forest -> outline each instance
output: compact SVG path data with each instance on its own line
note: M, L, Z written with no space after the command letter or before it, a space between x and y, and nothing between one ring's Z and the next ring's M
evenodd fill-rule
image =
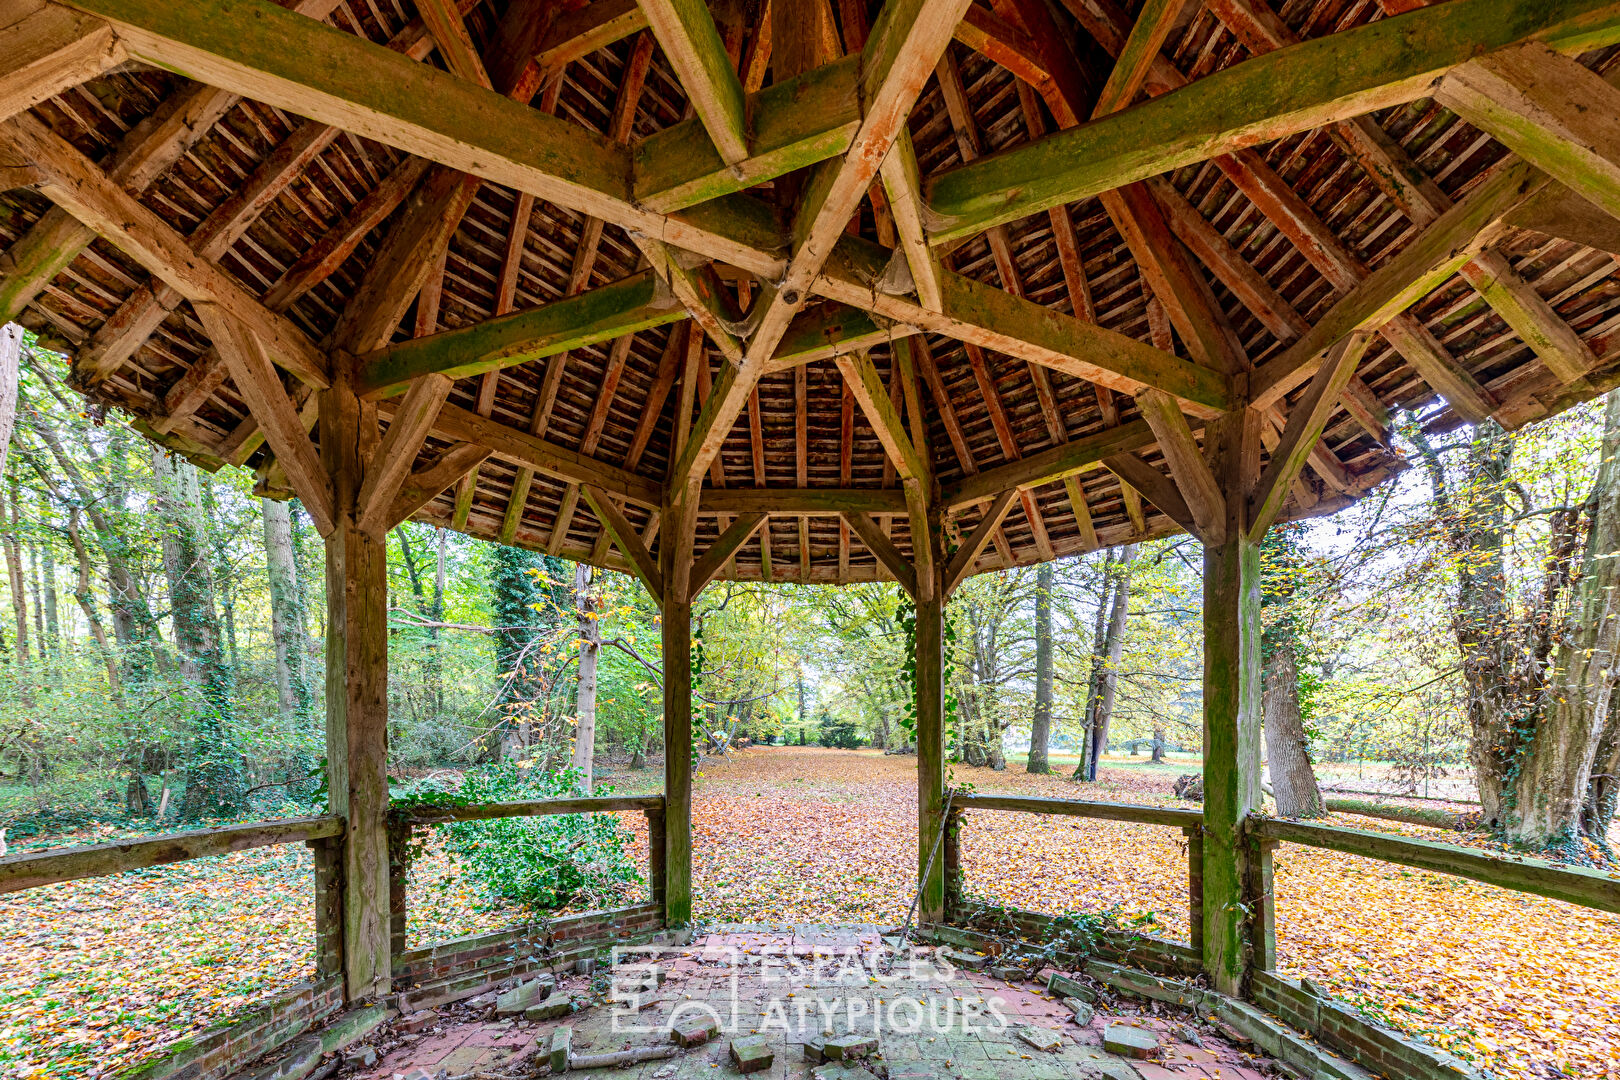
M1322 814L1324 781L1478 801L1481 823L1510 841L1579 861L1606 860L1620 772L1620 714L1609 710L1613 628L1602 607L1613 576L1620 508L1612 458L1620 444L1620 394L1510 435L1491 425L1427 434L1413 416L1397 418L1405 472L1361 504L1332 518L1275 529L1262 549L1267 790L1285 816ZM255 496L250 474L206 471L142 438L123 417L90 411L64 386L62 361L21 334L7 351L3 519L7 621L0 647L0 818L13 842L100 820L160 824L252 818L310 802L321 788L324 584L320 541L298 503ZM594 767L655 768L662 743L658 611L632 578L407 522L389 534L390 769L400 781L507 762L589 791ZM1200 748L1200 563L1195 539L1177 536L970 579L949 603L947 654L953 761L1094 779L1103 754L1195 760ZM909 610L900 589L879 583L843 587L720 581L694 608L696 747L714 757L755 742L906 750L910 735Z

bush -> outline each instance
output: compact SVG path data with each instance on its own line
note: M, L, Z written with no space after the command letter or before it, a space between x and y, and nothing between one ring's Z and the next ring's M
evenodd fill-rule
M639 895L643 880L628 847L633 838L616 817L604 814L575 814L463 822L444 827L448 849L460 857L468 872L493 900L512 902L538 913L568 908L603 908L631 902ZM461 805L565 797L579 793L579 772L571 768L549 773L521 768L509 761L472 769L463 775L460 789L453 793L421 786L395 800L407 804ZM609 793L605 786L597 794Z

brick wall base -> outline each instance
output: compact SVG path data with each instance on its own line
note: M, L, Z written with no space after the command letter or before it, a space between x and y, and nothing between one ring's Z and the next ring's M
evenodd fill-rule
M663 910L660 904L646 903L623 908L591 912L532 923L502 931L455 939L403 953L395 958L393 972L394 1005L404 1013L456 1000L511 977L533 971L561 969L617 945L643 943L663 929Z
M221 1080L244 1064L279 1048L338 1013L343 1008L341 977L332 976L294 987L291 991L169 1048L164 1055L121 1073L118 1080Z
M1072 970L1083 967L1126 992L1200 1009L1215 1015L1276 1058L1346 1080L1366 1080L1369 1072L1394 1080L1485 1080L1484 1075L1453 1055L1370 1022L1352 1008L1314 992L1304 984L1264 970L1253 974L1248 1002L1237 1001L1179 980L1198 977L1202 958L1189 946L1146 935L1115 932L1106 934L1091 958L1058 953L1059 962ZM1020 938L1037 944L1046 940L1056 919L1042 914L1009 909L987 917L952 900L947 909L948 926L930 928L938 938L984 951L994 941L985 931L1004 934L1010 929ZM1310 1040L1293 1034L1287 1028L1310 1034ZM1153 973L1140 976L1129 969Z

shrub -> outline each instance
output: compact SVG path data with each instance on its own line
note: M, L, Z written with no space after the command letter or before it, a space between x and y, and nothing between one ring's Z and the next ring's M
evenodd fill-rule
M604 814L574 814L461 822L444 827L447 845L491 899L515 903L536 912L616 906L639 897L642 878L628 848L634 837L615 816ZM578 793L580 776L574 768L550 772L522 768L507 761L466 771L458 791L448 792L421 786L395 800L396 804L460 805L566 797Z

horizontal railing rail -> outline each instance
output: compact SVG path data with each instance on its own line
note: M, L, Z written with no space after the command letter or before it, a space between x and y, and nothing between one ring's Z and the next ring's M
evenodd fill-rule
M426 805L412 806L399 814L398 820L406 824L430 824L506 818L623 811L658 811L664 809L665 799L663 795L624 796L568 798L459 805Z
M1620 877L1587 868L1563 866L1535 858L1481 852L1460 846L1393 835L1294 820L1250 817L1246 826L1252 835L1262 839L1317 847L1456 876L1610 912L1620 912Z
M54 848L0 858L0 895L63 881L91 878L267 846L289 844L339 836L344 828L343 818L333 815L290 818L177 832L147 838L124 840L73 848Z
M1202 812L1196 810L1088 800L962 793L952 796L952 806L961 809L1013 811L1181 827L1196 826L1202 823Z

